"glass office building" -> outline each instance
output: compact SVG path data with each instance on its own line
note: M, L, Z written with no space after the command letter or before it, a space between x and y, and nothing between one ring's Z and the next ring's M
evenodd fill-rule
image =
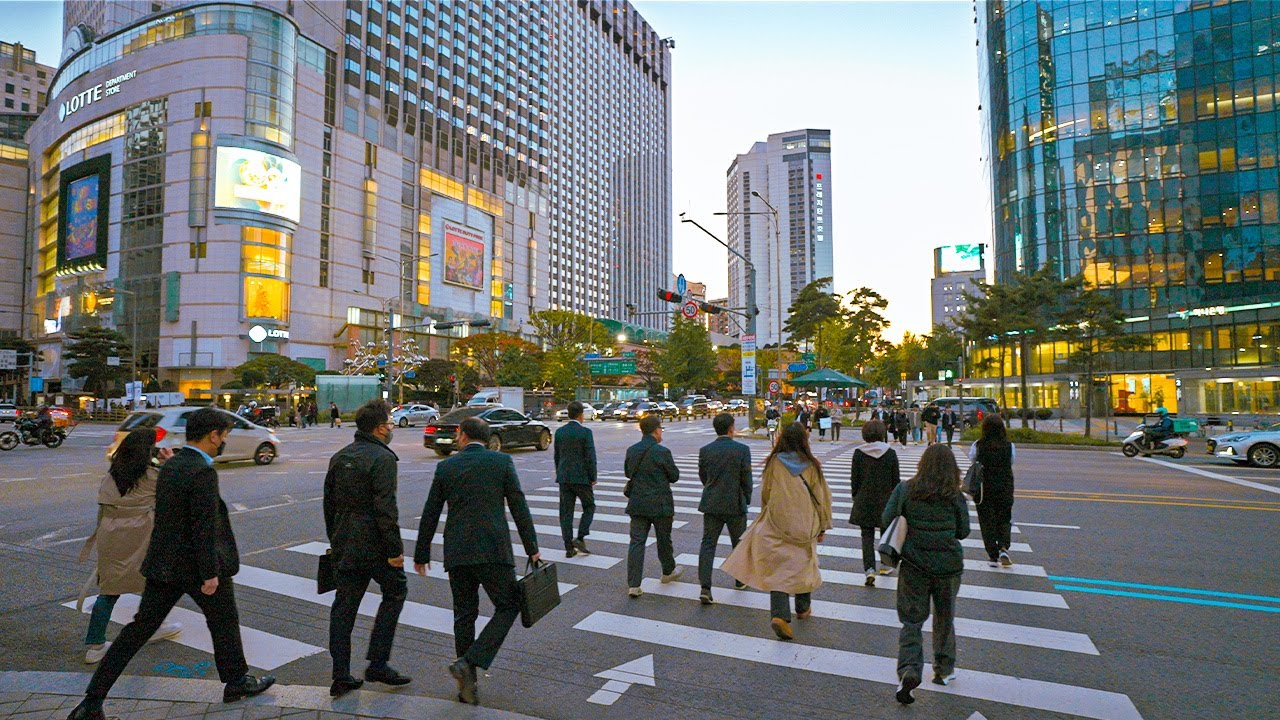
M1277 170L1277 74L1280 57L1280 3L1209 0L1064 1L994 0L977 4L983 128L992 193L995 282L1051 264L1064 276L1081 273L1092 288L1113 295L1128 317L1128 330L1148 338L1148 349L1108 358L1109 402L1114 411L1147 412L1160 404L1185 413L1275 413L1280 407L1280 175ZM1065 342L1036 346L1027 364L1034 377L1034 406L1067 407L1080 400ZM1006 405L1024 405L1011 382ZM999 386L990 376L977 382L988 393ZM1003 372L1017 373L1011 358Z

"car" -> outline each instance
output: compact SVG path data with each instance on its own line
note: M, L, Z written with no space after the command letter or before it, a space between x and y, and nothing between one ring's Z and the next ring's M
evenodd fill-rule
M1248 464L1265 468L1280 467L1280 422L1259 430L1243 432L1230 432L1210 438L1208 442L1208 452L1217 457L1229 459L1239 464Z
M16 421L20 415L18 408L13 403L0 403L0 422L8 422L12 423Z
M602 421L612 419L614 410L624 403L618 402L610 402L604 403L598 408L597 407L596 419Z
M680 416L680 409L675 403L668 401L659 401L657 404L663 417L665 418L674 419Z
M177 449L186 444L185 428L188 416L201 408L190 406L178 406L130 413L117 429L112 442L105 453L109 462L120 443L133 430L139 428L155 428L157 435L156 447ZM255 424L244 418L220 408L214 408L218 412L225 415L232 427L222 454L215 458L216 462L251 460L260 465L270 464L278 457L280 441L272 429Z
M516 410L502 406L474 406L458 408L429 423L424 427L423 442L425 448L432 450L440 457L446 457L456 450L458 427L467 418L478 417L487 421L493 431L487 445L490 450L498 451L521 446L531 446L541 451L548 450L552 441L552 435L547 425L531 418Z
M962 415L964 428L976 427L980 425L985 416L991 414L1000 414L1000 408L994 399L985 397L973 397L967 396L962 398L958 397L941 397L933 401L941 410L954 409Z
M748 402L744 399L732 399L725 406L725 411L736 414L746 413L748 409Z
M597 412L596 408L589 404L583 403L583 420L596 420ZM568 409L566 407L557 410L554 416L557 421L568 421Z
M629 412L633 406L637 404L637 401L623 401L613 408L608 416L608 419L619 421L625 421Z
M629 404L627 408L619 415L618 419L625 421L637 421L649 415L655 414L661 416L665 416L664 412L657 402L641 401L637 401Z
M398 405L391 411L391 419L401 428L431 421L439 417L439 411L431 406L421 404Z
M719 400L708 400L707 403L709 409L713 414L718 413L724 408L724 403Z
M679 405L680 412L687 417L709 417L711 413L707 398L701 395L690 395L682 399Z

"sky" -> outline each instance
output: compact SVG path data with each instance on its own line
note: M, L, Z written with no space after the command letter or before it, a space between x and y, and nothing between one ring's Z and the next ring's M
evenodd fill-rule
M888 298L889 339L929 331L932 247L991 241L991 220L981 161L976 35L971 2L950 2L690 2L683 0L632 0L660 37L674 37L672 95L674 272L708 285L709 298L727 294L725 250L677 217L683 211L724 239L725 219L712 214L725 209L725 171L736 156L771 134L805 128L826 128L832 131L831 221L836 292L866 285ZM0 33L0 39L24 42L45 64L56 65L61 46L61 5L58 1L0 1L9 29Z

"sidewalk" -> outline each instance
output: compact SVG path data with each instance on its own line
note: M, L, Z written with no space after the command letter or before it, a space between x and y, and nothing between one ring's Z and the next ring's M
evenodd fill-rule
M117 683L104 708L107 717L123 720L165 720L169 718L220 720L270 720L276 718L295 720L344 720L358 718L391 718L397 720L537 720L523 714L464 705L452 700L359 690L337 700L329 698L328 687L276 685L262 695L233 703L221 703L222 684L214 680L184 679L143 676L124 676ZM0 671L0 720L63 720L81 700L90 675L82 673Z

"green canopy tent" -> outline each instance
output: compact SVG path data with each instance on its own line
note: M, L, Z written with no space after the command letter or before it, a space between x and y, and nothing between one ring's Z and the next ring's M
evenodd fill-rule
M791 385L803 387L821 387L832 388L869 387L867 383L830 368L824 368L790 380Z

